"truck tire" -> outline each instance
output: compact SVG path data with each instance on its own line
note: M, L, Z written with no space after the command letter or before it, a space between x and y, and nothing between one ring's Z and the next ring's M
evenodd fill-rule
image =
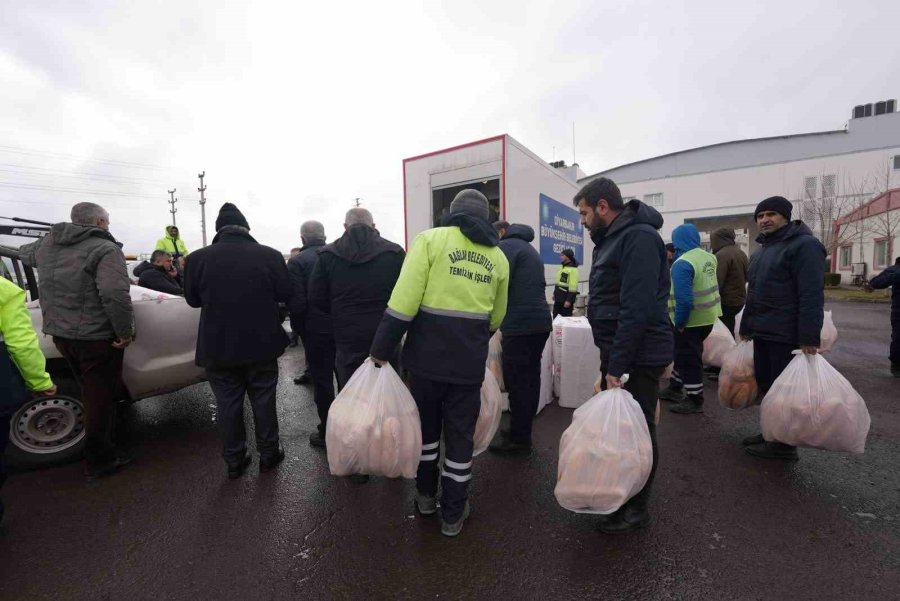
M58 387L58 394L53 397L32 397L11 417L9 442L3 460L11 467L18 469L35 469L72 462L81 458L85 448L84 409L79 397L79 387L73 379L54 379Z

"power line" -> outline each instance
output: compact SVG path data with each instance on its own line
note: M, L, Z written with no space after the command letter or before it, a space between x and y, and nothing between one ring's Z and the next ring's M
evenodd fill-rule
M124 167L150 169L151 170L166 170L163 166L137 162L108 159L95 159L67 153L51 152L12 146L8 146L0 145L0 152L34 156L41 156L73 160L87 161L115 165Z
M0 171L7 171L15 173L28 174L29 171L36 171L45 172L55 177L77 176L78 177L90 177L100 179L112 179L131 182L138 182L162 185L166 185L166 181L146 178L87 172L69 171L57 169L11 163L0 163L0 167L12 167L28 170L26 171L18 171L14 169L0 169ZM35 173L31 175L45 175L42 173Z
M65 188L11 183L0 182L0 187L16 188L21 189L43 191L92 195L153 199L157 198L157 196L131 193L127 192L99 191Z

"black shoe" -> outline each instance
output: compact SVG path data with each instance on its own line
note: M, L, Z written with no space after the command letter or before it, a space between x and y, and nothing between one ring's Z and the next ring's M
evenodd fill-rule
M88 465L86 469L86 477L88 482L92 482L96 480L113 474L133 463L134 458L129 456L116 456L114 459L107 463L102 464Z
M501 435L499 440L490 444L489 449L491 452L499 455L516 456L530 456L532 452L532 445L530 442L526 443L513 442L508 436Z
M754 456L767 459L774 459L786 461L797 461L799 458L796 447L776 442L764 442L764 443L749 446L745 448L746 452Z
M900 377L900 364L895 363L891 365L891 374L895 377Z
M673 402L681 402L685 400L685 394L682 389L676 390L670 386L665 389L659 393L658 398L659 400Z
M309 435L309 442L311 446L319 448L327 448L325 434L318 430Z
M746 437L742 440L742 446L746 446L757 445L762 444L766 442L761 433L752 436Z
M355 484L364 484L370 482L370 476L363 474L354 474L350 476L351 482Z
M235 462L226 462L227 466L227 477L231 480L239 478L250 464L252 460L251 455L245 451L243 458Z
M686 398L685 400L669 408L669 411L678 414L692 414L703 413L703 404L702 399L699 403L691 398Z
M603 521L598 525L598 530L606 534L620 534L632 532L645 527L651 523L651 517L646 508L628 507L624 507L612 515L609 520Z
M311 384L312 382L311 376L307 373L305 373L298 377L293 380L296 385L304 385Z
M260 457L259 466L259 472L266 472L274 468L283 461L285 457L285 453L283 448L279 447L278 451L274 455L262 456Z

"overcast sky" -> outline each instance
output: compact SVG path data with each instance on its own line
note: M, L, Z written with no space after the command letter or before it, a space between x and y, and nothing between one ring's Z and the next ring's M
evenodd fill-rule
M853 105L900 96L900 53L894 49L900 8L895 1L660 2L503 2L495 1L290 3L188 0L166 2L0 0L0 215L65 221L72 203L93 199L110 209L113 232L131 253L150 250L170 219L167 189L177 188L178 223L190 249L200 247L198 173L205 169L210 229L221 203L231 201L244 211L258 240L285 251L299 243L299 224L306 219L323 220L330 240L339 235L343 214L359 196L384 235L402 243L402 158L507 132L543 158L573 160L572 123L576 123L576 159L588 174L628 162L695 146L743 138L838 129L846 123Z

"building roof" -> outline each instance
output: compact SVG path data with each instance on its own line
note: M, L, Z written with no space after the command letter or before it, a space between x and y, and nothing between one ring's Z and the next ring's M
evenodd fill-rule
M842 225L869 218L894 210L900 210L900 188L894 188L875 197L858 208L835 220L833 225L836 227ZM900 227L897 232L900 233Z

